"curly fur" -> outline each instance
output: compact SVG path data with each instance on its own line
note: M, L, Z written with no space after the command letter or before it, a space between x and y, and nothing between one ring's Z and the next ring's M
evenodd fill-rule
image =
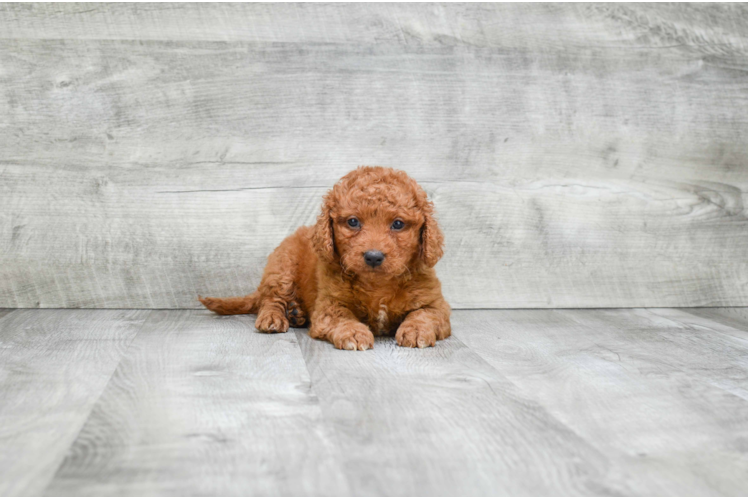
M257 313L256 328L262 332L286 332L290 326L299 327L310 324L310 337L330 341L338 349L363 350L373 347L375 335L395 335L398 345L409 347L428 347L451 335L450 308L441 293L441 286L433 267L443 255L443 235L434 217L434 208L423 189L404 172L384 167L360 167L342 178L324 197L321 212L314 226L301 227L270 254L259 289L246 297L220 298L199 298L205 307L219 314ZM383 252L386 258L381 266L374 268L366 265L363 256L366 251L374 249ZM360 228L351 228L346 221L355 216L360 222ZM396 218L406 224L400 231L390 227Z

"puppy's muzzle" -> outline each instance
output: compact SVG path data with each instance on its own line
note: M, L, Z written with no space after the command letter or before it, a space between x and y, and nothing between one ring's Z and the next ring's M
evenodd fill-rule
M364 253L364 259L367 265L373 268L380 266L384 262L385 256L381 251L375 250L369 250Z

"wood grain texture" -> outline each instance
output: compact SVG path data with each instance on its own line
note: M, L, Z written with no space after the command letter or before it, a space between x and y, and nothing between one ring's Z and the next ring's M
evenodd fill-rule
M250 316L224 317L193 311L0 310L0 495L487 495L741 495L748 487L748 329L683 310L670 309L536 310L454 311L454 336L426 350L399 348L390 338L378 338L373 351L340 352L327 343L310 339L305 330L275 335L256 334ZM745 310L731 309L724 316L745 318Z
M745 5L483 4L347 5L249 4L3 4L0 8L0 280L0 307L199 307L194 296L249 293L258 283L267 254L296 227L314 221L322 193L356 164L382 164L405 169L424 185L434 200L446 234L447 254L438 267L446 297L454 307L667 307L748 305L748 220L746 214L748 136L748 25Z
M21 310L13 312L0 311L0 496L39 496L51 479L90 413L127 347L150 312L146 311L104 311Z
M547 409L552 415L602 452L608 460L622 467L625 483L638 495L741 495L748 487L748 427L748 339L745 332L674 309L640 310L587 310L457 311L454 316L454 329L461 340L521 389L522 393Z
M371 4L225 4L218 7L202 3L186 4L155 4L141 3L136 6L99 3L73 4L69 5L4 3L0 8L0 17L7 25L0 38L50 39L59 40L74 36L80 39L115 40L239 41L269 43L348 43L447 44L461 42L482 45L543 48L565 46L575 47L624 41L649 46L668 46L676 42L696 45L701 49L724 53L745 51L748 38L748 8L742 4L726 4L706 7L698 4L678 5L614 4L540 5L532 7L508 3L482 4L440 4L436 3L375 5ZM618 25L626 29L610 30Z
M631 493L621 483L615 467L591 444L581 439L542 408L517 392L516 387L455 337L437 343L437 347L424 350L398 347L392 338L377 338L374 349L360 354L337 350L332 345L311 338L300 330L297 334L325 419L337 433L337 442L345 459L343 471L356 495L366 496L563 495L598 495Z
M741 331L748 332L748 308L687 308L684 312L694 315L713 320L717 322Z
M340 465L315 397L310 388L310 380L294 334L263 335L256 332L249 317L218 317L206 311L154 311L129 349L47 490L46 495L173 495L182 496L281 495L334 495L347 493L347 479L339 473Z

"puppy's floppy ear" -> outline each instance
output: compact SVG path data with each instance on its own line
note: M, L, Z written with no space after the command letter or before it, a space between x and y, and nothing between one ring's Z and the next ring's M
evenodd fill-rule
M431 267L435 266L442 256L443 252L444 236L435 219L433 203L428 201L424 204L423 211L425 216L425 220L421 230L421 257L426 266Z
M330 192L323 198L322 211L317 219L312 236L312 243L315 250L319 257L324 260L333 263L335 252L333 231L332 210L333 203L332 198L332 192Z

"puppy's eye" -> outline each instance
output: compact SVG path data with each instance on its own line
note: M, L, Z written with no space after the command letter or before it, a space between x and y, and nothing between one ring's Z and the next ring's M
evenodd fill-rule
M401 220L398 219L394 221L391 226L392 229L397 231L403 229L405 224L403 224L405 223Z
M358 219L354 217L347 219L347 224L352 228L358 228L360 225L360 223Z

